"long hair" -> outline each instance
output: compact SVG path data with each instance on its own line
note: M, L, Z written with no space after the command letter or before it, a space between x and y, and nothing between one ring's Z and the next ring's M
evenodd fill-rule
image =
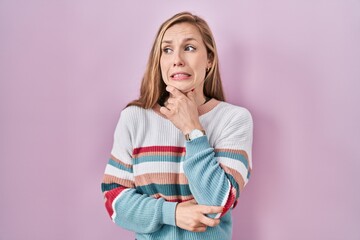
M187 22L193 25L199 30L206 48L209 59L212 63L211 69L206 74L204 82L204 87L203 91L205 96L209 98L214 98L221 101L225 101L219 69L219 64L216 46L212 33L206 21L199 17L188 12L182 12L175 15L163 23L158 31L150 53L144 76L142 80L140 91L140 97L137 99L129 103L126 107L135 105L146 109L154 107L157 103L162 104L170 94L165 90L166 86L162 78L160 65L161 49L161 43L164 35L167 29L176 24Z

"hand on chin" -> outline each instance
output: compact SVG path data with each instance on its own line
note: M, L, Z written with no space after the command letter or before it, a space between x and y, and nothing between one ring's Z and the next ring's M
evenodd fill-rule
M174 85L170 84L167 85L170 86L171 86L177 89L183 93L185 94L189 92L195 88L192 86L179 86L175 84Z

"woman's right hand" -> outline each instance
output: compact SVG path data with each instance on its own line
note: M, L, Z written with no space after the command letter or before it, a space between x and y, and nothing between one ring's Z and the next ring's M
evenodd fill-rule
M215 219L205 216L205 214L215 214L223 212L223 207L215 206L198 205L195 199L177 204L176 211L176 225L181 228L189 231L196 232L202 232L206 231L207 227L215 227L220 223L220 219Z

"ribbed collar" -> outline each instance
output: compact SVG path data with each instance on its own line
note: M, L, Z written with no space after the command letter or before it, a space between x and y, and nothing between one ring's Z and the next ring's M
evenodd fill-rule
M203 115L209 112L217 106L217 105L221 102L217 100L213 98L211 99L205 103L199 106L198 105L198 110L199 116ZM166 118L160 111L161 106L158 104L156 104L153 108L154 111L158 114L164 118Z

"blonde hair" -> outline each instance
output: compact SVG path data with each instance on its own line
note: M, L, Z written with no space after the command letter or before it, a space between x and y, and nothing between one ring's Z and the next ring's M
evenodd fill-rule
M168 92L165 90L166 86L162 78L160 65L161 49L161 43L164 35L167 29L176 24L183 23L189 23L197 27L201 35L207 51L209 59L212 63L210 70L206 74L204 82L204 95L209 98L214 98L221 101L225 101L219 69L219 64L217 51L213 35L206 21L199 17L188 12L182 12L175 15L163 23L158 31L150 53L144 76L142 80L140 91L140 98L131 102L126 106L138 106L146 109L155 107L156 103L162 104L168 96Z

